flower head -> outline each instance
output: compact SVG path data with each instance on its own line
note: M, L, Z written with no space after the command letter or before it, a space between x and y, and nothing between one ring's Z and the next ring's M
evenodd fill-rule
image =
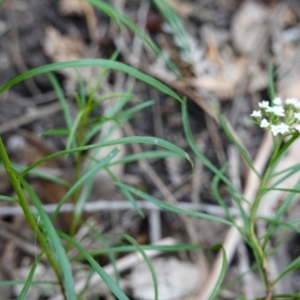
M283 107L281 106L276 106L270 107L270 106L265 110L268 112L272 113L277 116L284 117L285 115L285 111Z
M262 114L260 110L256 111L255 109L250 116L253 117L258 118L262 117Z
M268 101L262 101L258 103L261 110L255 110L251 113L251 117L255 118L256 122L259 122L259 126L265 130L270 129L273 135L276 136L280 134L285 136L294 134L298 132L300 135L300 101L294 98L289 98L284 101L281 98L277 97L273 100L273 104L271 107Z
M299 121L300 121L300 113L294 113L294 117Z
M285 100L285 104L287 105L291 105L298 109L300 108L300 103L297 99L293 98L288 98Z
M259 107L261 108L265 108L265 109L269 107L269 102L267 101L262 101L258 103Z
M266 128L270 126L272 124L268 122L267 119L264 118L261 122L260 125L261 128Z
M278 106L282 105L282 99L279 97L277 97L273 100L273 104Z
M289 130L290 126L281 122L279 125L271 125L271 130L274 136L277 136L278 133L282 134L289 133Z

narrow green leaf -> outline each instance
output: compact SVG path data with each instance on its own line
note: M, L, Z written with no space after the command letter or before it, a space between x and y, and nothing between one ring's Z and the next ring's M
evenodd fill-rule
M44 209L39 199L35 193L29 185L22 176L15 171L13 171L14 175L16 176L23 186L29 195L31 200L39 213L41 221L48 237L48 241L51 245L51 246L55 251L58 260L60 265L64 280L67 299L72 300L76 300L74 283L72 271L69 262L67 255L63 246L50 219Z
M103 244L105 248L109 249L110 247L107 238L99 232L99 231L89 224L85 223L87 224L85 224L99 241ZM113 266L114 270L115 279L118 285L119 285L120 275L116 264L116 260L113 252L108 252L107 254L111 265Z
M30 70L19 75L10 80L0 88L0 94L18 83L31 77L46 73L68 68L93 67L99 67L112 69L120 71L128 74L154 87L163 93L172 97L182 103L182 99L178 95L165 85L153 78L129 66L122 63L103 59L84 59L80 60L70 61L64 62L60 62L46 65Z
M53 175L49 172L46 171L48 170L43 170L42 168L40 169L34 169L29 172L29 174L33 175L40 178L53 182L54 182L67 187L70 187L70 183L67 181L57 176ZM28 167L26 166L25 166L17 164L12 164L12 167L19 172L25 171L24 170Z
M261 177L260 175L255 168L251 159L247 152L238 142L232 134L228 127L226 122L221 113L218 112L218 118L221 126L224 132L229 139L234 145L236 147L240 154L244 159L247 163L250 168L252 169L259 179L261 179Z
M188 38L188 34L185 29L183 23L181 19L172 8L171 8L166 0L153 0L154 3L156 7L163 16L166 21L171 29L172 33L174 37L175 44L179 47L183 60L191 64L193 63L193 60L191 51Z
M24 170L21 175L24 176L30 171L40 164L53 158L72 153L76 152L89 150L104 147L117 145L137 143L156 145L174 152L179 156L187 159L193 169L193 163L189 155L185 151L171 143L161 139L152 137L147 137L133 136L131 137L127 137L114 140L108 141L86 146L79 147L72 149L60 151L47 156L34 163Z
M118 148L114 148L113 150L98 163L92 168L86 172L84 174L69 190L59 202L56 209L51 218L53 221L56 218L62 206L77 190L82 184L88 180L97 172L101 169L107 166L112 159L118 154L120 150ZM74 217L72 221L73 221L76 225L78 221L83 210L84 206L85 203L81 203L79 200L74 209Z
M147 151L139 153L138 153L125 156L125 157L115 161L110 164L110 166L112 166L118 164L124 164L129 163L143 159L156 159L172 157L180 157L179 155L173 152L169 151Z
M219 293L220 288L226 274L227 266L227 259L226 252L223 246L224 245L218 244L214 246L213 246L211 250L214 251L221 250L222 252L222 264L220 274L217 282L212 293L209 298L209 300L213 300L216 299Z
M293 142L299 137L298 133L295 134L289 138L289 140L285 143L284 144L280 149L277 154L277 155L272 158L269 164L270 167L275 166L276 164L284 154Z
M22 300L26 299L27 295L29 289L32 284L32 281L36 268L40 262L41 259L44 253L45 252L41 252L37 257L34 262L28 275L24 285L20 294L19 295L18 300Z
M8 281L0 281L0 288L9 286L20 285L24 285L26 281L27 280L12 280ZM59 284L55 281L39 280L34 280L36 281L31 281L31 285L41 285L41 284L45 285L45 284L49 285L53 285L57 286Z
M59 236L60 236L75 247L84 257L89 263L94 270L102 279L112 293L120 300L129 300L129 299L113 280L99 264L99 263L95 261L93 257L75 240L61 231L58 231Z
M181 214L189 216L201 218L217 222L230 226L238 227L237 225L231 222L224 219L207 214L190 210L179 208L162 201L139 190L127 185L115 182L116 185L128 190L130 192L154 204L164 210L173 212L179 214Z
M154 268L150 260L143 249L137 242L135 242L137 241L127 234L120 234L120 236L121 236L127 240L136 247L137 251L140 252L149 268L150 272L151 272L154 288L154 299L157 300L158 300L158 281L156 273Z
M66 98L65 99L64 93L57 79L53 73L50 72L47 74L50 81L59 101L62 108L63 113L65 121L66 124L68 129L70 130L72 126L72 119L71 115ZM1 90L0 93L1 95Z
M79 94L80 106L79 106L82 111L86 106L86 103L85 88L82 76L81 75L77 68L75 69L76 73L77 79L79 86Z
M114 20L118 20L121 22L139 37L156 55L162 59L165 63L178 77L182 77L180 72L178 68L154 42L149 35L140 28L126 16L116 9L105 2L100 0L86 0L96 8L102 11Z
M140 245L144 251L153 250L155 250L165 252L172 252L183 251L194 250L198 250L202 248L200 245L190 244L188 244L184 243L186 244L166 245ZM133 246L123 245L122 246L112 247L91 251L88 253L92 256L97 256L112 253L123 253L132 252L136 251L136 247ZM82 260L84 256L80 255L79 255L71 259L71 261L75 261Z
M19 202L19 200L15 198L7 196L1 195L0 196L0 200L3 201L7 201L17 203Z
M270 237L271 237L275 229L274 222L278 222L283 215L290 206L290 205L292 201L296 195L295 193L289 193L289 194L284 201L280 207L277 211L273 219L274 223L273 221L268 227L264 238L263 248L265 248L266 247ZM295 186L296 190L300 188L300 181L299 179Z
M280 281L284 276L294 270L299 268L300 266L300 257L297 257L296 259L292 261L293 262L289 264L280 274L272 283L272 287L274 287L276 283Z
M269 63L268 70L268 88L269 96L271 100L271 106L273 106L273 100L275 99L276 95L274 80L274 68L272 63Z
M45 131L39 134L42 136L51 136L55 135L56 136L61 135L65 135L65 136L69 135L70 131L68 129L60 128L55 128L57 129L53 129Z
M76 137L76 131L79 126L81 120L85 113L85 110L81 110L77 115L70 130L70 131L67 142L66 146L66 150L68 150L73 146L75 145L75 147L77 146Z
M182 116L185 135L189 145L195 154L201 161L204 165L216 175L233 191L238 195L240 196L241 200L245 200L243 195L230 181L230 180L219 171L205 156L202 152L198 149L192 134L191 129L189 125L189 120L187 110L186 101L182 106Z
M136 201L128 190L124 189L121 187L119 187L121 191L126 198L132 205L136 212L143 218L145 218L145 216L143 212ZM111 177L113 181L117 182L119 184L123 183L108 169L107 170Z

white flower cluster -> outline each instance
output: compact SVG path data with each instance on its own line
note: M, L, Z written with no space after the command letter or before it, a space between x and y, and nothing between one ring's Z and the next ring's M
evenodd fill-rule
M276 136L279 134L285 135L289 135L295 133L300 133L300 103L297 99L293 98L289 98L284 101L281 98L277 97L273 101L273 106L270 106L270 103L267 101L262 101L258 104L261 110L254 110L250 116L254 118L261 128L266 129L271 129L273 135Z

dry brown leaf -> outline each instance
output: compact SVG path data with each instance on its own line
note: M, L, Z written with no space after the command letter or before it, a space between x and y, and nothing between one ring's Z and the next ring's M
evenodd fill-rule
M231 31L233 43L235 47L240 53L245 54L249 54L256 50L255 48L264 31L270 12L266 7L261 4L257 2L251 1L245 1L240 7L237 11L233 18L232 22Z
M89 4L82 0L60 0L59 3L59 7L58 5L59 10L62 15L84 15L84 6Z
M234 61L224 61L219 60L216 56L210 58L214 60L209 62L214 65L216 70L213 74L206 75L200 76L198 78L189 80L187 81L191 86L203 89L214 94L222 100L227 100L234 97L235 92L238 85L246 70L247 62L245 58L243 57L238 58ZM268 82L268 78L266 72L257 64L252 66L248 69L249 75L249 83L247 89L247 91L252 93L257 92L267 87Z
M261 68L258 64L257 64L250 66L249 72L250 74L249 80L248 91L250 93L255 93L264 89L268 86L268 76L266 71Z
M290 6L288 6L285 10L285 11L281 19L279 22L282 27L289 27L297 24L298 22L298 16L294 9Z
M48 27L46 30L46 36L44 42L44 51L46 55L50 57L53 62L62 62L81 59L83 58L94 57L96 56L96 49L87 47L84 43L79 37L75 36L66 35L62 35L59 31L52 27ZM74 69L70 68L66 69L59 70L60 73L64 74L67 78L66 86L66 90L67 94L74 94L78 77ZM84 67L80 69L80 75L84 83L90 82L92 84L93 79L96 80L101 72L100 68Z
M195 5L190 3L186 3L185 1L177 0L167 0L167 2L172 9L179 15L183 17L187 17L192 15L195 14Z
M300 99L300 69L299 72L289 72L289 73L285 75L285 77L280 80L279 81L279 89L278 94L283 98L293 98Z
M215 94L222 99L227 99L231 98L234 94L236 86L245 71L246 61L244 58L240 58L233 62L228 62L224 64L218 69L218 73L207 75L202 76L195 79L189 80L188 83L195 87L199 88L204 89Z
M57 30L53 27L46 27L46 36L44 42L44 51L47 56L50 57L53 62L60 62L80 59L85 57L86 49L85 45L80 38L75 36L63 35ZM59 71L67 76L72 77L74 76L74 71L70 69L64 69Z
M74 15L85 16L87 23L91 39L95 42L98 38L97 21L94 11L91 5L85 1L83 0L60 0L59 3L59 10L62 15Z

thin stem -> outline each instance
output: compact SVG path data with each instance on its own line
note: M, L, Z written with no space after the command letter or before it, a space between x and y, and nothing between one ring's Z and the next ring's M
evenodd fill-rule
M59 285L60 283L62 293L66 299L64 284L62 276L59 265L56 260L50 249L46 239L37 224L31 212L22 189L20 182L15 176L12 171L11 163L0 135L0 157L2 161L8 176L13 187L18 197L18 202L22 209L24 213L26 219L28 223L32 229L35 233L39 242L43 249L47 257L49 262L54 270L58 279Z
M77 136L77 147L84 146L84 142L85 130L91 110L91 107L92 106L88 105L84 108L84 112L82 117L80 121ZM75 158L75 182L76 182L80 179L81 175L81 169L83 157L82 152L78 152ZM74 236L77 228L76 217L76 210L74 210L72 216L72 218L70 230L70 236ZM76 205L78 201L80 194L80 189L78 189L74 195L73 202L74 205Z
M250 227L250 237L253 243L253 249L257 254L262 266L266 287L267 294L265 299L272 299L272 282L264 249L263 245L261 245L259 239L256 234L255 229L255 222L258 208L271 173L272 169L272 163L276 160L282 141L282 136L277 141L275 140L274 150L271 158L266 170L260 183L259 188L250 211L250 217L249 221Z

